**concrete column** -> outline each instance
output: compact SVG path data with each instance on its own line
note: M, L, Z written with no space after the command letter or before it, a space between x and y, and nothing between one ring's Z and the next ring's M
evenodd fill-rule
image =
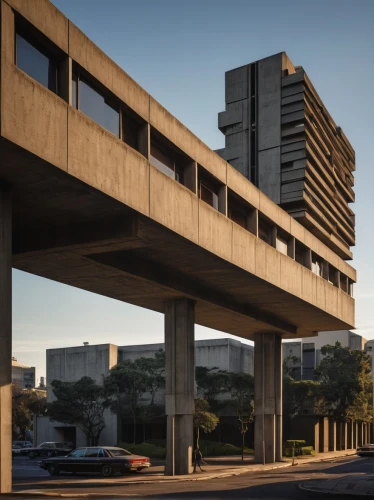
M282 456L282 351L281 336L274 333L255 333L254 362L255 394L255 461L263 463L273 463L281 460Z
M194 380L195 376L194 353L194 304L191 300L182 299L165 302L165 348L166 368L165 372L166 382L165 392L167 423L167 451L165 471L165 475L184 475L192 472L193 422L194 404Z
M364 444L363 441L363 424L362 422L358 422L357 424L358 430L357 429L358 441L358 446L362 446Z
M332 419L329 419L329 451L335 451L337 450L336 441L336 420Z
M323 453L329 451L329 421L327 417L321 417L319 423L319 452Z
M354 446L353 444L354 449L357 449L358 445L358 422L356 421L354 421Z
M0 182L0 494L9 493L12 489L12 402L11 369L12 345L12 229L12 199L10 187Z

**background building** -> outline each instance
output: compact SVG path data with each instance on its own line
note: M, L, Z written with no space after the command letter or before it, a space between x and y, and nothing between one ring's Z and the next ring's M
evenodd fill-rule
M12 383L19 385L22 389L26 389L35 388L35 367L32 367L20 364L14 356L12 359Z
M319 332L317 337L306 339L296 342L283 342L283 360L289 357L294 357L299 359L292 364L294 368L293 377L297 380L314 380L314 369L320 364L322 357L321 348L326 345L334 345L338 340L343 347L348 347L353 350L364 350L366 341L363 337L348 330L339 330L341 331Z
M90 345L86 342L84 346L53 349L47 349L47 376L48 386L54 379L69 382L77 381L84 376L90 377L98 384L102 384L103 378L108 375L110 369L118 363L124 360L134 360L140 357L153 357L157 351L165 348L163 343L143 345L125 346L117 346L112 344ZM234 372L246 372L253 375L254 369L253 359L254 351L253 346L244 344L239 341L227 338L225 339L203 340L195 342L195 351L196 366L204 366ZM36 441L39 443L43 441L74 441L78 446L86 444L85 436L77 427L52 421L47 417L39 417L37 423ZM99 443L112 444L117 443L117 416L108 409L105 413L106 426L100 436ZM161 390L156 396L156 404L165 405L165 394ZM54 397L53 391L48 389L47 402L53 401Z

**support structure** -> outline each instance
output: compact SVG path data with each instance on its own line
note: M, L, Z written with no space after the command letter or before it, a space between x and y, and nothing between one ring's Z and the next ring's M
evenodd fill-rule
M255 394L255 461L263 463L273 463L281 460L282 456L282 349L281 336L274 333L255 333L254 362Z
M184 475L192 472L193 427L195 366L194 359L194 304L191 300L182 299L165 302L165 347L166 369L166 387L165 391L167 422L167 449L165 475Z
M12 342L12 243L12 197L10 187L0 182L0 494L9 493L12 489L12 453L11 449L12 433L12 397L11 374Z

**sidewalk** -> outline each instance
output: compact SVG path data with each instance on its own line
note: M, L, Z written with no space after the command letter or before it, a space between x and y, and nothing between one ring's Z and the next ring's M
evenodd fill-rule
M227 456L223 457L206 457L207 465L203 465L203 472L197 472L189 475L173 476L164 476L164 465L153 466L150 470L132 475L106 478L95 476L73 476L69 475L42 481L14 482L14 487L18 488L12 495L40 496L41 495L66 496L66 488L83 488L117 486L127 486L139 484L173 483L184 481L199 481L238 475L249 472L265 471L292 466L292 459L285 459L284 461L265 465L255 463L253 457L247 457L243 462L239 456ZM355 450L345 450L336 452L317 454L313 456L296 457L295 464L328 461L350 455L355 455ZM59 493L60 488L64 488L65 493ZM95 494L87 494L83 495L95 497Z

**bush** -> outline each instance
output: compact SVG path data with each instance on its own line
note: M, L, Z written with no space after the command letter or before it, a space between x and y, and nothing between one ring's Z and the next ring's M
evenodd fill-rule
M241 448L228 443L221 443L214 441L200 440L200 449L202 453L205 457L210 456L222 456L237 455L241 455ZM245 447L243 452L248 455L249 454L253 454L255 450Z
M304 455L314 455L315 453L315 451L313 447L311 446L303 446L305 447L301 447L301 454Z
M307 441L303 440L288 440L284 442L283 447L283 455L287 457L292 457L293 453L293 447L295 447L294 455L296 456L304 454L302 452L303 447L308 448L310 448L305 446Z

